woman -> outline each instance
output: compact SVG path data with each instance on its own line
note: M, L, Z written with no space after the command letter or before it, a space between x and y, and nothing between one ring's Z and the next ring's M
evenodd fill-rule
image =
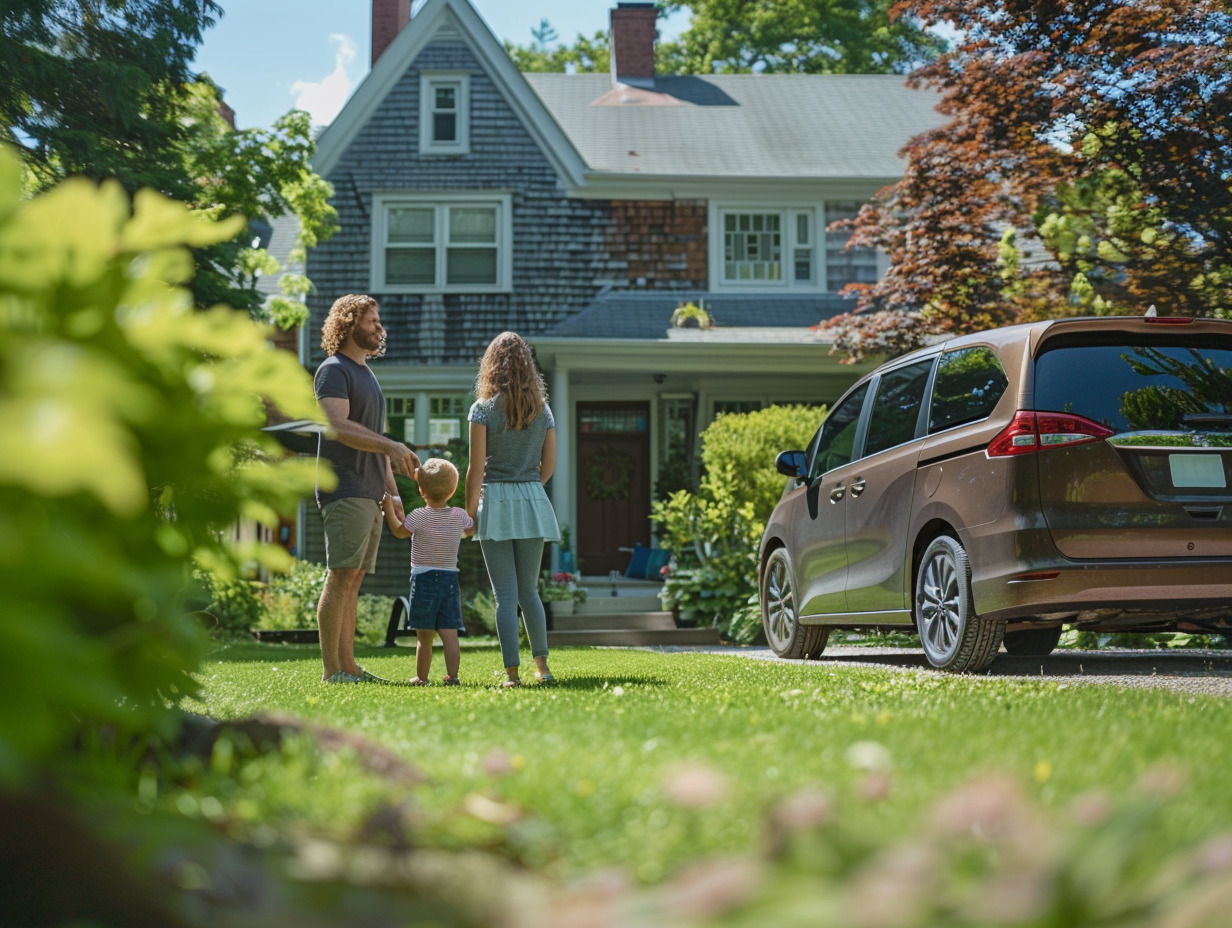
M537 370L528 344L517 334L506 331L492 340L481 361L475 391L478 398L469 412L470 457L466 478L466 510L474 519L496 603L497 632L507 676L503 687L521 686L517 610L520 605L537 668L535 678L545 684L556 681L547 664L548 649L545 611L537 589L545 542L559 541L559 528L543 485L553 474L556 461L555 425L542 378Z

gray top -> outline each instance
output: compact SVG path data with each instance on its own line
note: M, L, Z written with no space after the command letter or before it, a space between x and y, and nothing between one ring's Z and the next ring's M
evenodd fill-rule
M328 397L343 398L349 401L348 418L379 434L383 431L385 410L383 393L371 369L342 354L336 354L322 362L314 376L314 391L318 400ZM385 489L386 456L376 452L360 451L335 440L321 440L320 456L331 463L338 478L338 485L333 492L325 492L318 486L316 495L319 507L342 498L368 498L380 501Z
M539 466L547 430L556 426L549 406L545 403L543 411L522 430L514 430L508 426L503 409L502 395L497 395L487 400L478 400L472 405L468 417L470 421L487 426L487 456L485 461L484 482L540 482Z

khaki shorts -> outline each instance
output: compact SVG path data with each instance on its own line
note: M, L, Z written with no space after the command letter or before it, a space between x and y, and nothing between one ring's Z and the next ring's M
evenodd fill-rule
M326 504L321 511L325 534L326 566L331 569L352 569L361 568L367 573L373 573L375 569L383 515L379 504L374 500L363 498L344 498Z

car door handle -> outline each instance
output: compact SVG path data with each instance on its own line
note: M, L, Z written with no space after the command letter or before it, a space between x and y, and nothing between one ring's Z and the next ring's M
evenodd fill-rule
M865 490L865 480L862 478L856 478L848 487L851 497L858 497Z
M845 492L845 488L842 484L838 484L830 493L830 500L832 504L839 502L844 498Z

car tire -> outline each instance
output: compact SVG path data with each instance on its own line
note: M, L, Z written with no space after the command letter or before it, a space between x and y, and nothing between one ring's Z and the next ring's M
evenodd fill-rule
M1034 628L1011 631L1004 633L1003 644L1006 652L1013 655L1034 656L1046 656L1054 650L1059 642L1063 630L1062 625L1050 628Z
M942 535L930 542L920 559L915 578L914 616L925 655L931 665L942 670L964 673L983 671L993 662L1004 635L1005 621L982 621L975 612L971 591L969 559L963 546L953 537Z
M763 626L769 646L779 658L815 660L824 650L830 630L823 626L800 625L791 562L785 549L779 548L772 552L763 571L759 598L762 612Z

